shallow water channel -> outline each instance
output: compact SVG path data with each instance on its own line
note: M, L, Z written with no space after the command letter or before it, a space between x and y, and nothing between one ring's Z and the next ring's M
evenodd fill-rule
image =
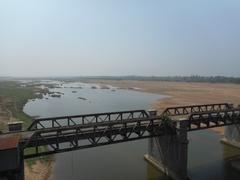
M111 180L133 179L142 180L162 180L167 178L150 165L143 159L143 155L148 152L148 139L135 141L117 144L69 152L57 154L55 156L55 165L53 175L53 180L96 180L94 179ZM143 109L148 110L153 102L164 97L160 95L135 91L131 90L117 89L113 87L105 88L101 88L96 85L81 83L59 83L59 88L50 89L51 92L58 92L62 94L61 97L52 97L47 95L42 99L31 100L25 105L24 110L28 115L43 117L62 116L115 111ZM188 173L191 179L216 179L223 180L228 179L235 180L240 179L240 173L233 169L226 163L226 159L240 154L240 150L224 145L219 142L221 136L209 130L204 130L189 133Z

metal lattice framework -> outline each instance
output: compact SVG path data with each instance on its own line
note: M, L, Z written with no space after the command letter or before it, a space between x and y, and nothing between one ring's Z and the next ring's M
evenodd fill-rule
M148 117L146 118L133 119L126 121L119 120L112 122L103 122L91 124L77 125L73 126L50 129L37 130L33 134L29 139L23 139L21 143L23 149L31 147L35 147L35 151L31 151L31 154L25 154L24 158L29 158L56 153L69 151L86 148L129 141L163 135L167 133L161 123L161 119L156 117L152 118ZM41 146L48 146L44 151L40 151Z
M238 108L235 108L227 110L213 112L195 113L191 114L187 120L186 120L188 124L188 131L190 131L204 129L216 127L227 126L227 125L238 124L240 123L240 109Z
M181 123L185 123L186 127L185 131L190 131L236 124L240 123L240 108L234 108L231 104L224 103L220 104L212 104L176 107L167 108L160 116L155 115L151 117L145 110L128 111L93 114L47 118L38 119L33 122L26 132L31 134L21 140L21 149L33 148L36 150L24 155L24 158L29 158L46 155L80 149L112 144L146 138L164 135L168 133L173 134L178 131ZM166 127L166 115L171 117L172 116L189 115L179 121L170 120L171 127ZM44 146L49 148L41 148Z
M89 124L101 122L112 122L120 120L124 121L129 120L141 118L149 116L147 112L144 110L134 110L132 111L108 112L108 113L89 114L70 116L52 117L48 118L44 118L34 119L32 124L28 127L28 131L43 129L50 128L55 128L66 127L84 124ZM161 116L173 116L188 115L192 113L204 112L219 111L225 110L231 108L231 104L226 103L223 103L219 104L206 104L202 105L184 106L170 107L166 109L166 110L162 112Z
M106 122L123 121L132 120L141 118L146 117L148 117L147 111L143 110L132 110L134 111L129 111L111 112L107 113L89 114L70 116L55 117L45 118L41 118L33 120L33 123L29 126L27 130L31 131L32 130L36 130L50 128L54 128L67 127L79 125L90 124L102 122Z
M216 111L220 111L228 109L232 107L232 105L227 103L221 103L217 104L206 104L200 105L184 106L170 107L164 110L162 114L164 116L175 116L188 115L193 113L206 112Z

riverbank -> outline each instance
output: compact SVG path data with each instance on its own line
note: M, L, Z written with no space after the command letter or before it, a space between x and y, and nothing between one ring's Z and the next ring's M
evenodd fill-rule
M52 176L52 172L54 167L54 163L53 161L49 161L47 162L43 160L37 160L33 165L29 166L28 165L26 166L25 164L25 171L24 169L25 176L25 180L48 180L52 179L51 176Z
M153 107L160 112L164 110L167 107L171 106L200 104L215 103L221 103L225 102L229 103L240 104L240 85L236 84L212 83L199 83L177 82L157 81L153 81L119 80L88 80L87 83L93 83L116 86L117 87L127 89L133 89L146 92L167 95L167 97L163 99L157 101L153 103ZM222 135L224 134L224 128L213 128L212 130L216 131Z
M0 81L0 131L6 131L7 127L7 123L15 121L23 121L24 127L28 127L31 122L31 117L24 113L23 110L24 105L28 102L29 99L42 98L42 93L46 93L47 91L46 89L42 89L34 86L29 86L23 85L19 82L13 81ZM51 157L50 158L41 160L39 159L29 160L25 161L25 180L31 180L33 179L38 180L46 180L50 177L53 167L53 161Z
M166 95L166 97L153 103L153 108L157 109L159 112L163 111L166 107L170 106L183 105L196 104L215 103L219 103L226 102L238 104L240 103L240 85L226 84L197 83L168 82L152 81L143 81L121 80L114 81L110 80L106 81L100 80L94 81L92 80L88 83L93 83L100 84L102 88L106 85L110 85L121 88L126 89L147 92L158 94L162 94ZM23 117L25 117L27 121L32 119L31 118L22 112L22 108L28 99L32 99L36 98L36 94L37 90L35 87L19 87L19 84L15 86L15 85L10 83L8 86L0 84L0 96L2 104L10 104L7 109L16 109L18 110L18 113L14 113L4 110L6 122L10 121L9 117L25 121ZM40 180L51 179L52 172L54 165L53 161L37 160L33 162L26 163L25 168L25 177L27 180L34 179ZM218 132L223 133L223 128L213 129ZM19 114L23 113L21 116L15 116L14 114ZM22 104L22 106L18 106L17 104ZM7 86L10 89L6 89ZM11 114L13 115L9 116L9 113ZM3 96L4 93L7 95ZM1 90L5 88L4 91ZM18 103L21 101L23 103Z

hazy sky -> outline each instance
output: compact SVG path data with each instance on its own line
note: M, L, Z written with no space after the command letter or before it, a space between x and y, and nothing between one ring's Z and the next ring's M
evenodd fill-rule
M240 76L240 0L234 0L111 0L88 0L84 1L78 0L0 0L0 76L62 76L67 75L71 76L78 75L153 75L157 76L168 75L215 75Z

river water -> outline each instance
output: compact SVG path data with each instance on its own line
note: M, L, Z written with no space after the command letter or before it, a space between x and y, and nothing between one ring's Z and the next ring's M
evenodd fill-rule
M150 165L143 159L143 155L148 152L148 139L117 144L69 152L54 155L56 160L53 175L53 180L99 180L120 180L124 179L129 180L162 180L167 179L162 173L158 171ZM113 86L108 89L102 89L96 85L80 83L59 83L59 88L49 89L53 92L59 92L63 94L60 98L46 96L42 99L31 100L24 106L24 111L31 116L47 117L72 115L128 110L144 109L148 110L153 102L165 96L141 92L131 90L115 89ZM188 171L190 178L198 180L203 179L214 179L225 180L229 179L234 180L240 179L240 173L233 169L226 163L226 159L233 156L240 155L240 150L224 145L219 142L221 136L209 130L203 130L189 133Z

